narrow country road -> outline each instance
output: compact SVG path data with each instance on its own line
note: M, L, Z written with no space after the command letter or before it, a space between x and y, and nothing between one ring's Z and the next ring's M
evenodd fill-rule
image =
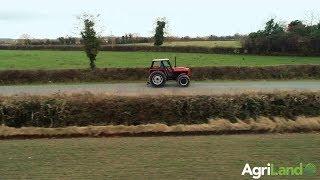
M293 90L298 91L320 91L320 81L312 80L306 81L224 81L202 82L193 82L189 88L181 88L177 86L175 82L171 82L162 88L153 88L146 85L146 83L114 83L106 84L100 83L90 84L58 84L36 85L26 85L4 86L0 86L0 95L30 94L33 95L46 95L58 93L81 93L85 92L96 93L100 93L112 95L137 96L142 95L202 95L225 94L235 94L247 92L256 92L289 91Z

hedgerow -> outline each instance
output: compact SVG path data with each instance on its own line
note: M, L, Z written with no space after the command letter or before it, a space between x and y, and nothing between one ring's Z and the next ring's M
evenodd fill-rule
M209 119L223 118L233 121L241 119L257 118L261 116L270 118L275 117L281 117L293 119L299 116L314 117L320 115L320 93L268 93L266 94L251 94L212 96L162 96L126 97L88 94L63 95L41 96L22 96L0 97L0 121L4 125L12 127L32 126L33 127L56 127L77 126L100 125L130 125L151 124L160 123L168 125L185 124L198 124L207 123Z
M87 69L39 70L8 70L0 71L0 85L11 84L29 83L68 82L93 82L122 81L146 80L148 77L148 69L142 68L102 68L92 71ZM279 80L296 79L320 79L320 65L291 65L289 66L279 66L257 67L199 67L191 68L192 72L191 80L229 80L227 79L236 80L256 80L263 79L270 80L275 79Z
M320 51L302 51L304 52L298 51L264 51L252 50L252 48L245 45L245 48L223 47L212 47L190 46L152 46L130 45L117 45L113 46L109 45L102 45L100 49L102 51L114 51L131 52L135 52L139 51L144 52L166 52L189 53L196 53L219 54L246 54L276 56L320 56ZM0 50L40 50L73 51L81 51L85 48L81 45L0 45Z
M200 53L223 54L237 54L242 53L245 51L241 48L216 47L213 48L209 47L187 46L150 46L128 45L122 45L114 46L108 45L104 45L99 49L102 51L122 51L129 52L133 51L154 52L170 52L193 53ZM80 45L0 45L0 49L3 50L49 50L70 51L80 51L84 49L84 47Z

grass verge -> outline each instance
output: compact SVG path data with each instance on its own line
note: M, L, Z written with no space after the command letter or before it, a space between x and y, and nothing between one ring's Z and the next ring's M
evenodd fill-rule
M309 132L320 132L320 117L309 118L303 117L298 117L295 121L277 117L271 119L263 117L259 117L257 120L249 119L244 121L238 120L232 124L229 120L223 119L210 120L208 124L183 125L185 124L169 126L164 124L152 124L133 126L126 126L122 125L114 126L98 126L76 127L54 128L43 128L29 127L15 128L4 126L0 126L0 138L4 139L21 138L45 138L58 137L62 138L69 137L99 137L122 136L159 136L182 135L198 135L221 134L249 134L272 133L286 133Z

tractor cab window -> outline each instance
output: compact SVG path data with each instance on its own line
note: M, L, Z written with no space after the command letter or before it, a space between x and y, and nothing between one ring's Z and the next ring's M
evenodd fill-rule
M152 67L155 68L160 68L161 66L161 62L159 61L153 61L152 63Z
M171 65L169 61L162 61L164 67L167 68L171 68Z

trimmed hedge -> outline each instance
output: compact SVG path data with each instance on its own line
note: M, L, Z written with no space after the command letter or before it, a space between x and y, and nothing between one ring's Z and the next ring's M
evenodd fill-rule
M320 52L310 52L306 53L298 52L261 52L249 51L244 48L222 47L212 47L190 46L152 46L130 45L118 45L114 46L108 45L101 46L101 51L114 51L133 52L137 51L146 52L166 52L189 53L196 53L219 54L251 54L255 55L278 56L320 56ZM83 51L83 46L79 45L0 45L0 50L47 50L68 51Z
M105 45L101 46L101 51L125 51L131 52L129 51L158 52L170 52L193 53L200 53L223 54L239 54L244 52L245 51L241 48L215 47L213 48L209 47L187 46L156 46L122 45L118 45L114 46L108 45ZM83 46L79 45L0 45L0 49L3 50L49 50L70 51L81 51L83 50Z
M309 116L311 117L320 115L320 93L295 93L291 94L285 93L276 94L270 93L266 94L251 94L215 96L164 96L156 97L152 96L140 97L124 97L86 94L43 96L22 96L0 97L0 121L4 125L12 127L32 126L37 127L56 127L77 126L100 125L132 125L162 123L167 125L186 124L196 124L207 123L210 118L223 118L231 120L254 118L261 116L270 117L283 117L293 119L298 116Z
M148 69L142 68L104 68L100 69L93 71L86 69L55 70L10 70L0 71L0 85L26 83L37 83L60 82L91 82L116 81L123 80L127 81L134 80L146 80L148 77ZM224 80L228 79L235 80L243 80L274 79L320 79L320 65L291 65L289 66L280 66L258 67L198 67L192 68L192 80Z
M236 67L232 66L226 67L204 67L192 68L193 74L194 74L193 78L197 80L221 80L219 79L226 80L230 79L233 80L262 80L260 79L270 80L274 79L277 80L300 79L320 79L320 65L283 65L281 66L275 66L253 67Z
M97 82L102 81L123 80L127 81L134 80L141 80L147 78L147 70L142 68L136 68L138 69L130 68L107 68L103 69L97 69L93 71L88 69L51 70L10 70L0 71L0 85L12 84L29 83L33 83L66 82Z

